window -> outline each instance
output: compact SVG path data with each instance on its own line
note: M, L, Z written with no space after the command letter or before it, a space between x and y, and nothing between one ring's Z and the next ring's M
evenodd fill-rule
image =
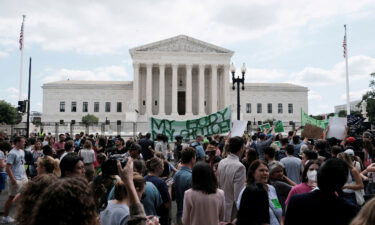
M283 113L283 107L282 103L278 103L278 113L281 114Z
M88 112L88 102L83 102L83 112Z
M288 106L288 113L291 114L293 113L293 104L289 103Z
M246 106L246 113L251 113L251 103L247 103Z
M60 102L60 112L65 112L65 102L61 101L63 102Z
M75 102L71 102L71 112L76 112L77 110L77 102L73 101Z
M263 104L259 103L257 105L257 113L262 113L262 105Z
M94 102L94 112L99 112L99 102Z
M117 102L117 112L122 112L122 102Z
M268 113L272 113L272 103L268 103L267 106L267 111Z
M110 112L111 110L111 103L110 102L106 102L105 105L105 112Z
M262 125L262 121L258 121L258 125Z

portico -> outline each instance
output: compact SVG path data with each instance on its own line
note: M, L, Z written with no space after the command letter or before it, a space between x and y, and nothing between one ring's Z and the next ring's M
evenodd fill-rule
M149 116L160 117L167 115L173 118L188 119L209 114L221 109L229 105L229 66L231 57L234 53L229 50L182 35L176 37L131 49L130 53L133 59L134 77L134 83L133 92L135 107L139 112L140 116L151 117Z

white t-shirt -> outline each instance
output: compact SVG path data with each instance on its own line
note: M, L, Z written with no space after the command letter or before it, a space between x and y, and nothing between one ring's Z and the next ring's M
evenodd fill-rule
M84 164L87 164L95 162L95 154L94 150L90 149L81 149L79 152L79 154L83 159Z

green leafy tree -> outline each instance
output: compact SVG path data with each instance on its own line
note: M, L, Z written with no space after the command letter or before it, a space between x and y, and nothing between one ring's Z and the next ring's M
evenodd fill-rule
M9 103L3 100L0 100L0 123L11 124L15 124L20 122L19 117L21 116L19 115L18 114L17 109L14 107Z
M99 120L99 118L94 115L90 114L88 114L82 117L82 123L86 125L88 125L97 124Z
M339 117L346 117L347 116L346 111L347 110L340 110L338 114ZM361 116L362 115L360 111L351 111L350 115L351 114L352 115L356 115Z
M371 123L375 123L375 73L370 74L370 75L372 79L370 82L369 87L372 89L366 93L362 96L362 100L360 104L359 105L364 101L368 102L367 103L367 105L366 109L368 118Z

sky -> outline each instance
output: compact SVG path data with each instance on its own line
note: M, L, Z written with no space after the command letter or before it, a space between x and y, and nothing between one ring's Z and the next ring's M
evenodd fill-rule
M100 80L129 81L133 80L133 70L129 49L182 34L235 51L232 61L239 69L242 63L246 63L247 71L245 79L247 83L266 82L285 82L308 87L309 114L319 114L333 112L335 105L346 104L345 63L342 44L344 35L344 24L347 24L347 37L350 89L350 100L359 100L369 88L370 74L375 72L375 0L286 0L282 1L278 0L189 0L108 0L104 1L86 0L61 0L57 1L43 0L0 0L0 98L16 106L19 94L20 64L19 37L23 14L26 15L24 30L23 84L22 92L25 99L27 95L27 81L29 56L32 60L31 109L42 112L42 83L69 79L74 80Z

